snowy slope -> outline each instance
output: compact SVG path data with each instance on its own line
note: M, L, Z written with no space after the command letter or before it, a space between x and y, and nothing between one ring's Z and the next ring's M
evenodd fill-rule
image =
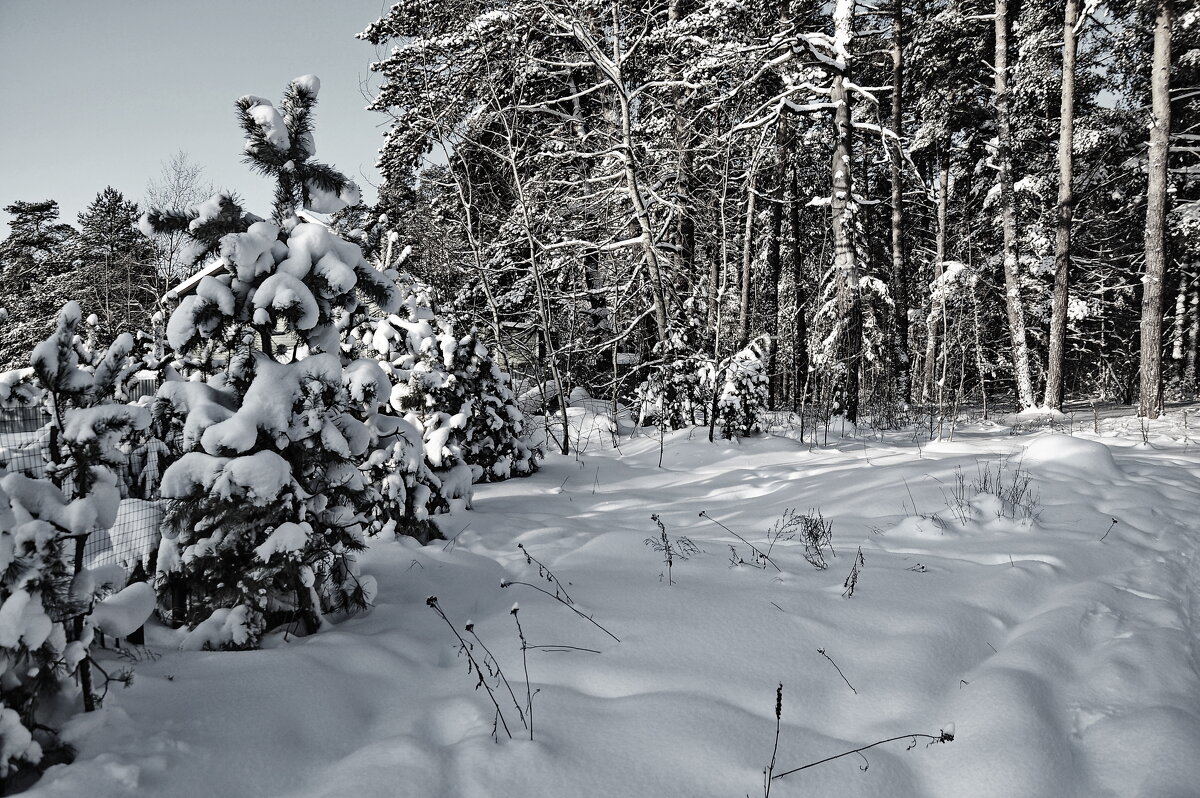
M1171 796L1200 791L1200 683L1197 638L1200 449L1168 426L1150 436L1036 433L1011 436L1003 426L959 428L953 441L916 444L913 432L842 438L814 451L785 436L709 445L701 433L668 433L660 469L658 437L623 439L619 449L591 447L580 457L551 456L535 477L476 487L474 509L441 519L449 542L376 541L363 566L380 581L376 608L307 639L271 637L258 653L177 652L180 633L152 628L149 649L163 656L136 662L134 686L110 693L102 713L73 723L80 755L73 765L55 767L30 796L759 796L775 737L775 686L784 684L777 773L890 737L954 729L952 743L900 740L789 775L772 783L772 796ZM529 643L594 649L526 651L535 729L532 743L506 690L496 694L515 739L491 740L495 712L444 621L425 604L431 594L460 632L468 620L498 660L523 705L526 686L512 603ZM834 524L828 570L814 570L798 541L777 541L765 568L731 564L731 550L751 562L751 548L700 511L765 550L767 529L788 509L819 511ZM581 609L621 639L619 643L546 596L508 579L555 589L526 561L517 543L552 570ZM674 564L668 586L662 557L643 542L660 534L650 514L658 513L670 536L688 536L704 552ZM1009 487L1027 478L1026 493L1015 508L972 488L987 472ZM859 546L865 560L853 598L842 597Z

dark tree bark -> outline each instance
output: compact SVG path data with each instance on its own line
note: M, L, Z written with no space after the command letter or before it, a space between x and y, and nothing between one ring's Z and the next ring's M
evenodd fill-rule
M1063 376L1071 253L1071 242L1074 200L1072 188L1073 170L1073 139L1075 100L1076 31L1080 10L1079 0L1067 0L1065 5L1060 125L1058 152L1059 180L1055 253L1055 275L1049 341L1048 365L1045 403L1048 408L1061 409L1064 397Z
M994 77L998 141L998 160L1003 242L1003 264L1007 317L1019 409L1027 409L1034 406L1034 401L1023 305L1020 292L1016 235L1016 214L1012 170L1012 142L1010 100L1008 84L1009 12L1007 0L995 0L995 54Z
M903 190L902 155L903 117L902 113L904 72L903 49L903 0L894 0L892 24L892 131L895 135L895 153L891 161L891 277L895 319L894 353L897 383L896 387L899 400L908 403L911 393L911 369L909 349L908 293L903 244Z
M1172 32L1175 14L1173 0L1159 0L1154 36L1151 79L1152 124L1149 140L1149 174L1145 231L1145 268L1140 330L1141 355L1139 415L1154 419L1161 414L1163 402L1163 386L1161 360L1162 347L1163 285L1166 265L1165 236L1169 140L1171 125L1170 102L1170 79Z

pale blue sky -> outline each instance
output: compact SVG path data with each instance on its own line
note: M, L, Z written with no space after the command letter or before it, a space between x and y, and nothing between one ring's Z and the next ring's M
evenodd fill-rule
M65 221L71 222L101 189L110 184L132 199L140 200L148 180L159 175L161 163L182 148L217 187L237 190L251 210L265 216L270 213L270 185L241 164L242 134L234 114L233 101L247 93L277 101L291 77L315 73L323 81L316 114L317 158L341 169L363 187L365 200L374 202L378 174L373 166L387 117L366 111L359 81L368 77L375 48L353 37L390 8L391 0L0 0L0 208L18 200L57 199ZM8 234L8 215L0 211L0 238Z

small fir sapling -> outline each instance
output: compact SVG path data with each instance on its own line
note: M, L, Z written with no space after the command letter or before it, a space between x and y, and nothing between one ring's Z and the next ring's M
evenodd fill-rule
M74 531L61 525L79 517L80 501L68 502L59 490L47 480L11 474L0 468L0 615L7 619L0 631L0 775L0 785L6 785L18 772L38 768L45 750L59 746L51 731L37 721L38 703L59 690L83 657L80 642L68 643L67 627L60 617L71 613L68 592L73 574L64 534Z
M398 424L381 425L377 408L388 399L388 382L377 361L348 358L340 348L351 313L368 302L386 313L399 309L400 296L392 278L366 262L358 246L305 219L298 206L327 213L355 199L353 184L329 167L312 160L312 114L319 82L307 75L288 84L280 112L262 98L244 97L237 104L247 138L246 157L254 169L276 180L274 220L270 223L242 212L230 198L218 196L187 213L147 213L146 226L165 219L189 236L196 251L217 255L204 277L179 301L166 325L167 343L184 358L201 352L208 379L185 387L170 378L160 387L156 409L166 428L183 432L182 454L164 472L162 495L168 499L164 540L159 553L160 585L168 592L182 579L192 591L187 621L194 631L187 645L250 648L270 626L294 620L314 632L325 613L367 607L374 594L374 581L359 574L354 558L368 532L392 519L411 517L398 491L385 492L372 478L371 465L410 459L394 450L414 443Z
M398 311L390 314L369 314L350 328L347 349L359 356L377 358L392 385L384 411L401 417L421 431L427 465L438 486L431 496L431 510L445 510L456 492L469 501L470 483L478 481L495 481L534 472L538 453L522 440L525 422L509 384L509 376L500 370L473 328L459 335L452 320L433 302L431 288L403 272L395 279L401 298Z
M69 496L74 511L70 519L59 522L73 539L71 607L60 612L60 617L69 619L68 671L78 671L85 710L96 709L88 652L93 634L88 616L96 599L95 583L83 563L87 538L97 529L107 530L115 524L121 500L121 485L116 470L124 461L130 439L147 428L151 420L146 408L115 401L115 396L126 394L124 384L137 367L132 364L133 338L127 333L120 334L99 358L81 343L78 332L83 316L77 303L68 301L59 314L53 334L35 348L30 361L50 416L50 461L46 467L47 476Z
M706 386L711 386L712 407L709 434L710 443L718 427L723 438L744 437L762 430L762 418L767 408L768 398L765 349L768 337L761 336L713 368L707 370L702 379Z
M686 536L676 536L672 539L668 534L665 527L658 514L652 514L650 519L658 525L661 537L655 538L647 538L643 542L655 551L663 554L665 563L667 567L668 585L673 585L673 565L675 560L686 560L696 554L701 553L701 549L697 546Z
M672 326L666 339L655 345L654 354L662 363L637 390L642 424L648 416L653 416L660 429L679 429L696 423L697 409L706 417L708 410L708 393L702 384L706 356L702 355L701 330L697 321L682 329ZM694 317L689 314L688 318L691 322Z

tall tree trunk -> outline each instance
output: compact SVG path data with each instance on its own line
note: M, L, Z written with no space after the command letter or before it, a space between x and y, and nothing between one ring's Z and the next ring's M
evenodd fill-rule
M1169 139L1171 126L1169 88L1172 30L1175 15L1173 0L1159 0L1154 36L1151 81L1152 109L1153 117L1149 140L1149 174L1145 231L1145 269L1140 323L1141 353L1139 414L1153 419L1161 415L1163 399L1161 356L1163 285L1166 264L1165 241L1165 225Z
M693 169L692 139L692 126L687 118L688 106L685 90L680 86L674 90L674 142L677 152L675 183L675 200L680 209L675 228L675 278L680 281L694 281L693 273L695 245L695 228L691 194ZM671 0L668 11L668 23L678 23L685 13L683 0ZM678 81L683 78L678 64L672 64L672 79Z
M1063 374L1064 367L1071 251L1071 241L1074 201L1072 189L1073 169L1073 136L1075 103L1076 31L1080 10L1080 0L1066 0L1063 30L1064 41L1063 50L1060 126L1058 149L1059 179L1055 252L1055 275L1049 341L1048 365L1045 403L1048 408L1061 409L1064 397Z
M749 341L750 294L752 279L753 253L753 223L756 210L756 192L754 168L752 164L746 180L746 198L740 283L739 307L737 333L737 348L745 347Z
M806 313L807 297L804 284L803 259L800 241L800 219L799 186L794 166L791 173L789 207L790 246L793 274L793 285L796 293L795 336L793 347L795 363L793 396L803 398L808 380L809 361L808 352L808 327Z
M768 392L768 406L774 408L779 387L778 350L778 335L779 285L782 274L781 241L783 230L783 183L785 168L781 151L779 164L776 170L776 180L772 194L770 238L766 259L767 272L764 302L764 309L767 331L769 335L767 356Z
M947 250L947 226L949 171L949 141L945 143L938 165L935 243L935 257L933 267L934 284L939 284L943 273ZM933 386L936 380L938 354L938 320L945 313L944 298L936 299L931 294L929 311L926 322L927 331L926 348L922 385L922 401L927 402L931 401L934 394Z
M1035 403L1033 392L1023 305L1020 292L1016 235L1016 214L1012 172L1012 139L1008 83L1009 13L1007 0L995 0L995 98L997 119L999 180L1002 219L1003 257L1007 315L1019 409L1030 409Z
M1191 275L1191 288L1189 301L1190 311L1190 320L1183 372L1184 390L1193 393L1197 390L1197 362L1200 355L1200 272L1193 271Z
M903 0L894 0L892 24L892 130L895 135L895 154L891 161L891 226L892 296L894 304L895 326L894 355L896 366L897 390L899 401L908 403L911 393L911 368L909 352L908 291L904 259L902 226L903 222L902 138L903 134L903 117L902 113L904 72L903 49Z
M853 38L854 0L836 0L833 13L835 45L844 61L834 74L830 98L834 106L834 128L835 144L831 166L832 179L831 214L835 279L839 280L839 323L844 324L841 353L845 375L844 388L847 420L857 422L859 399L859 372L862 343L861 300L859 282L859 267L855 240L855 218L857 207L853 195L853 178L851 94L846 86L851 74L849 52Z

